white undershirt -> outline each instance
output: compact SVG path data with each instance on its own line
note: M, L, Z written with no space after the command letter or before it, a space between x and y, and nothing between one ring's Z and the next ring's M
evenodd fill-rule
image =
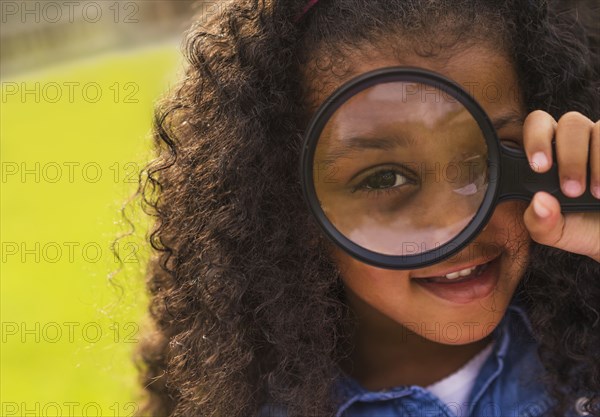
M462 415L466 414L465 404L466 404L478 374L485 361L492 352L494 340L488 346L481 351L462 367L454 373L435 383L425 387L429 391L435 395L444 403L453 409L463 410Z

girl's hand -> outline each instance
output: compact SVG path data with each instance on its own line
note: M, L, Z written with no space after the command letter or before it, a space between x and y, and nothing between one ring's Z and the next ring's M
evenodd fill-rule
M594 122L578 112L570 112L563 115L558 122L549 114L539 109L527 115L523 128L523 136L525 151L533 170L542 173L548 171L552 163L552 139L555 138L556 155L562 193L569 197L578 197L584 193L587 182L587 167L589 158L591 177L591 194L600 200L600 121ZM552 246L567 251L588 256L600 263L600 212L562 214L558 200L548 193L538 192L534 196L524 215L524 222L533 240L544 245Z

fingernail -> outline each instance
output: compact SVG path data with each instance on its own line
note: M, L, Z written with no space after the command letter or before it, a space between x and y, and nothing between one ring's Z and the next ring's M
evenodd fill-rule
M548 164L548 160L546 156L543 152L537 152L532 155L531 164L533 170L538 171L545 168Z
M591 191L595 198L600 199L600 185L596 185L592 187Z
M540 199L534 199L533 204L533 208L537 216L541 218L545 218L549 217L551 213L550 209L543 205L539 200Z
M582 191L581 185L579 181L571 180L566 180L563 184L564 193L568 196L572 197L576 197L580 195Z

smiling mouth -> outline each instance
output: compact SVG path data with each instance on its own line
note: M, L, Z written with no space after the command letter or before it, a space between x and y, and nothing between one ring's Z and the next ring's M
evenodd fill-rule
M454 284L466 282L477 278L483 274L488 269L489 265L498 259L500 255L499 255L486 262L456 270L442 275L426 277L412 277L411 280L417 280L421 283L433 283Z
M493 293L497 285L500 276L501 260L501 255L498 256L486 262L478 264L472 264L467 267L462 266L462 269L446 270L444 275L434 276L412 277L410 280L416 284L424 290L438 298L457 304L468 304L478 299L482 299L489 296Z
M475 266L476 267L462 269L462 270L450 273L443 276L427 278L421 278L421 282L436 283L459 283L463 282L479 277L487 268L492 261L487 262L487 263Z

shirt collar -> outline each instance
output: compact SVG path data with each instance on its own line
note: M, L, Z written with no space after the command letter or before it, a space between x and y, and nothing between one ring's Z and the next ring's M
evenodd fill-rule
M532 336L532 329L530 321L524 309L517 299L513 299L499 324L492 333L495 344L492 353L488 358L482 367L475 381L473 391L470 396L470 402L471 408L468 415L470 414L487 389L500 374L504 368L511 340L511 329L516 329L515 321L519 321L525 326L522 326L526 331L531 338Z

